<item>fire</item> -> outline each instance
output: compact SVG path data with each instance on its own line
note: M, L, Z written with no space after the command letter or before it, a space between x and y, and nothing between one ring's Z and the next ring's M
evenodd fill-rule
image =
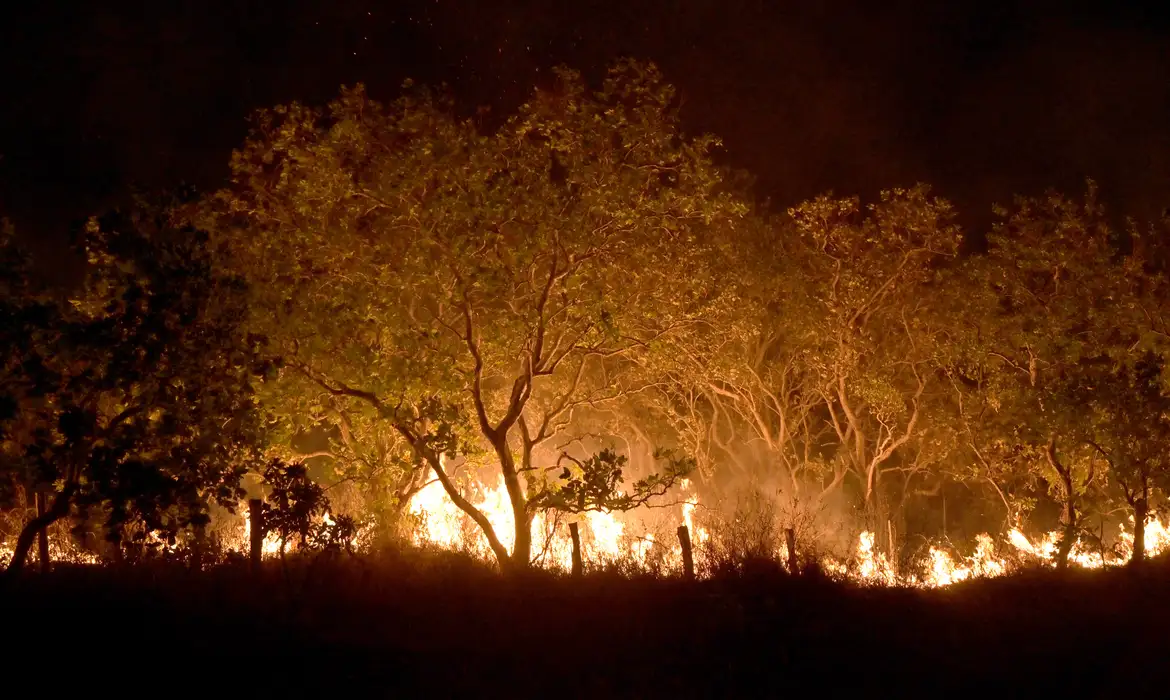
M994 542L990 535L985 533L977 536L976 552L969 558L957 564L948 552L931 546L929 551L930 568L923 582L924 586L934 588L948 586L958 582L978 577L990 578L1000 576L1009 571L1009 565L1004 559L996 555Z
M1017 528L1012 528L1001 538L1003 552L997 550L997 539L986 533L976 536L972 555L963 557L950 549L934 543L918 561L892 560L890 554L879 550L874 532L861 532L852 556L843 561L827 556L821 558L822 567L831 574L865 585L939 588L974 579L998 577L1020 569L1025 563L1052 566L1062 536L1058 530L1030 538ZM628 517L609 512L592 511L572 517L579 526L584 560L594 565L629 560L641 565L681 567L681 545L672 538L660 541L652 531L639 531ZM409 504L409 512L416 518L413 543L464 551L489 561L494 555L478 526L452 502L439 482L432 482L416 494ZM546 520L546 514L538 514L532 521L534 565L567 571L571 568L572 546L566 520ZM1121 524L1111 547L1078 539L1069 552L1069 565L1094 569L1127 564L1133 553L1133 519ZM514 544L513 512L502 476L494 485L472 484L466 497L489 519L501 543L510 551ZM679 483L683 499L674 517L688 528L698 561L711 534L696 517L699 500L688 480ZM1145 551L1150 558L1170 549L1170 524L1152 513L1144 531ZM50 550L53 561L96 564L99 559L54 532L50 536ZM247 553L252 523L244 506L240 525L224 542L226 549ZM280 550L279 535L267 532L261 552L265 558L276 556ZM367 527L358 532L348 544L357 549L365 549L371 530ZM7 565L13 553L12 542L0 542L0 565ZM787 545L779 542L776 553L780 561L787 562ZM328 511L320 517L325 524L336 524ZM155 538L155 544L170 550L178 548ZM38 552L35 547L29 557L34 563Z
M684 523L692 535L692 541L696 544L700 545L707 541L709 537L709 533L705 528L696 525L694 517L695 510L698 505L698 496L693 494L687 498L682 507L682 514ZM680 481L680 487L683 492L688 491L691 487L691 483L687 478Z
M418 524L411 537L416 545L429 545L468 552L489 560L492 553L484 535L465 513L452 502L439 482L432 482L414 495L408 509ZM643 565L659 557L681 563L681 551L678 544L664 546L652 532L634 533L628 523L612 512L590 511L576 517L582 541L582 556L587 561L599 564L621 560L628 557ZM489 521L502 545L510 551L515 543L514 518L502 476L494 487L474 483L466 497ZM543 565L567 571L571 568L572 546L566 523L555 529L547 542L542 539L548 528L543 513L533 519L534 545L533 550ZM692 493L682 505L682 516L696 545L705 542L709 535L706 529L695 523L694 512L699 500ZM684 480L681 489L690 490L690 483Z
M874 533L866 531L859 536L858 553L858 566L857 573L861 580L867 582L877 582L889 585L895 585L899 584L899 578L887 559L884 553L874 553Z
M267 532L261 548L262 556L267 557L279 554L280 550L280 538L275 532ZM238 551L247 552L250 546L251 531L252 525L250 511L244 506L247 504L241 504L241 512L245 513L244 518L244 525L242 541Z
M52 536L49 539L49 559L53 562L63 562L73 564L96 564L100 561L97 556L92 553L78 547L64 538ZM15 553L15 543L0 542L0 569L6 568ZM32 566L37 565L39 554L39 548L34 544L28 555L27 565Z
M1001 576L1019 569L1025 561L1051 565L1059 544L1060 532L1051 532L1031 540L1019 529L1009 529L1004 538L1005 551L998 552L995 538L985 533L978 535L971 556L958 556L943 546L932 545L920 561L905 563L904 573L886 552L879 551L873 531L860 533L854 555L847 562L824 556L820 563L829 573L868 585L938 588L969 580ZM682 560L678 542L659 542L651 532L633 536L629 523L610 512L588 512L578 519L584 560L597 564L629 558L645 566L654 557L678 567ZM415 543L465 550L489 560L492 555L482 534L451 501L438 483L432 483L416 495L409 507L420 523L414 534ZM472 487L479 496L469 499L489 518L501 542L510 549L514 539L512 512L502 478L495 487ZM1123 565L1132 554L1132 518L1128 530L1123 524L1114 549L1105 553L1078 539L1069 554L1070 565L1088 568ZM553 528L549 542L534 541L534 551L545 554L538 564L567 571L571 564L571 541L566 527ZM681 481L679 490L685 495L677 517L688 529L697 553L711 535L695 516L700 501L687 480ZM1146 552L1151 557L1170 547L1170 528L1160 520L1152 517L1145 531ZM787 544L779 543L776 552L781 561L787 561ZM546 533L545 524L539 516L533 523L536 533Z

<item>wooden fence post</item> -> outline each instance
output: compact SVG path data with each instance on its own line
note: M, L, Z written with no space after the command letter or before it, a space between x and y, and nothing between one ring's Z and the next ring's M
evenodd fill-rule
M569 526L572 544L572 568L571 573L573 577L577 577L581 576L583 568L579 530L577 523L570 523Z
M684 570L684 575L687 580L694 580L694 567L692 547L688 529L686 525L680 525L677 530L677 533L681 548Z
M786 528L787 561L789 573L795 576L798 572L798 563L796 549L796 544L794 528Z
M887 524L889 548L889 558L891 562L896 562L897 559L895 548L895 538L892 524L892 520L887 520ZM896 563L895 564L895 570L896 568Z
M191 568L196 571L201 571L203 563L204 554L206 547L206 527L204 524L196 525L194 540L192 546L191 557Z
M39 568L42 573L48 573L50 568L50 557L47 527L41 529L38 535L38 548ZM36 491L34 497L37 517L41 517L45 515L47 509L46 500L46 495L41 491Z
M251 499L247 502L249 507L250 539L250 555L252 570L258 572L261 563L263 544L265 533L263 519L263 501L259 499Z

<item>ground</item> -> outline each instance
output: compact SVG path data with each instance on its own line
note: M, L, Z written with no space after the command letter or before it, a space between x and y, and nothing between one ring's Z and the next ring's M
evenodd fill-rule
M1170 671L1163 662L1170 614L1170 564L1154 562L1145 572L1033 572L934 591L868 589L768 571L693 583L597 573L578 581L548 576L509 581L457 557L434 557L424 567L405 557L387 555L374 560L272 564L255 577L241 565L195 574L177 568L67 569L8 582L2 596L11 669L48 689L119 689L122 695L320 696L359 692L364 696L597 698L602 697L936 697L943 694L996 697L1159 697L1170 689Z

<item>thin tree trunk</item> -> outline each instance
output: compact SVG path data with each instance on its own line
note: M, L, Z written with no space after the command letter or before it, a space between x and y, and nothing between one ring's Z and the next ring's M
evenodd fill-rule
M18 538L11 561L6 571L7 576L14 577L20 574L26 562L28 553L39 534L47 529L50 525L66 516L69 512L73 487L68 487L63 491L58 493L49 509L26 523Z
M794 529L790 527L786 529L787 562L789 573L795 575L799 573L798 568L798 561L796 549L796 543Z
M694 580L694 566L691 540L689 534L689 530L686 525L680 525L677 529L677 534L680 544L683 561L685 580Z
M512 568L520 571L530 566L532 537L531 528L531 518L528 512L527 503L511 449L505 433L493 442L500 464L513 513L515 536L514 545L510 559Z
M1077 516L1075 504L1075 488L1071 468L1066 469L1057 458L1056 449L1056 438L1053 434L1049 439L1046 450L1046 457L1050 465L1061 479L1063 494L1063 501L1062 524L1064 528L1062 539L1057 554L1056 566L1058 570L1065 570L1068 565L1068 558L1075 540L1076 532Z
M48 573L51 565L50 560L47 526L38 533L38 552L39 566L41 573ZM35 495L35 500L37 516L44 516L47 511L46 498L46 494L38 490Z
M582 573L583 565L578 524L571 522L569 526L572 544L572 567L571 572L573 577L579 577Z
M265 537L265 527L263 515L263 501L259 499L250 499L248 503L249 533L249 554L251 568L253 572L259 571L261 565L263 544Z
M1145 558L1145 546L1144 539L1146 527L1146 520L1148 516L1148 503L1144 498L1140 498L1135 501L1133 506L1135 519L1133 552L1128 565L1136 567L1141 565Z
M462 496L446 473L443 462L444 458L441 454L422 452L423 456L430 464L433 471L451 500L458 508L471 517L485 535L502 571L510 569L512 560L510 554L497 537L493 525L486 516ZM413 441L411 445L417 445L417 438L407 431L400 430L404 436Z
M1076 531L1075 523L1070 519L1065 523L1063 534L1057 554L1056 566L1058 570L1063 570L1067 568L1068 564L1068 559L1075 539Z

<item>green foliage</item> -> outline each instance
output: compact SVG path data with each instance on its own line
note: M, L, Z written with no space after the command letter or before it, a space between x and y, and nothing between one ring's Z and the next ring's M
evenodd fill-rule
M570 513L581 513L591 511L627 511L644 505L654 498L665 495L678 481L691 473L695 465L694 459L677 457L665 451L655 453L655 459L667 462L661 470L634 482L629 493L622 491L623 473L629 459L611 449L605 449L584 460L578 460L564 453L554 468L561 470L555 482L529 498L529 506L536 510L550 509Z
M251 139L233 156L233 186L218 197L211 217L236 269L254 282L253 328L277 341L289 363L285 378L264 401L293 424L290 434L316 424L335 434L333 454L368 474L372 449L396 456L378 462L393 482L419 485L412 473L444 470L440 459L492 454L507 482L521 532L531 517L525 480L539 447L587 412L617 406L661 380L664 359L685 339L710 330L703 322L721 302L714 260L721 227L733 226L746 209L728 193L710 158L716 139L684 137L674 111L673 92L654 66L626 61L614 66L599 92L590 92L579 75L564 68L553 91L538 92L495 132L485 133L453 114L448 99L427 90L413 90L389 106L375 102L359 87L347 90L325 111L294 104L259 113ZM527 535L519 532L517 558L526 559ZM457 497L458 485L443 476L444 485Z
M264 530L279 534L282 556L289 542L295 541L301 551L351 549L351 544L358 531L356 520L350 515L330 516L331 505L324 488L310 478L307 467L301 463L286 463L278 459L271 461L261 474L268 490L261 516Z
M35 287L7 226L0 233L0 498L9 503L30 490L53 491L63 506L52 517L99 518L115 541L131 530L167 538L205 521L209 501L235 506L241 469L257 466L265 442L271 528L307 547L337 548L352 540L352 520L325 521L327 501L305 465L359 488L366 508L392 527L410 500L433 477L485 533L501 563L528 565L536 513L625 510L647 504L692 471L708 484L758 478L810 513L840 497L891 533L908 501L937 495L946 481L981 486L1012 522L1048 501L1057 503L1068 542L1090 514L1127 508L1140 517L1170 484L1170 378L1167 373L1170 248L1165 225L1115 230L1090 183L1079 200L1048 192L999 209L986 254L962 256L954 209L924 185L887 190L872 202L826 194L779 213L749 205L739 179L713 163L719 140L682 132L674 90L652 64L623 60L596 90L567 68L491 132L456 114L449 95L409 85L388 105L352 86L323 109L294 103L261 111L232 161L231 186L186 211L198 227L175 226L167 212L92 221L84 241L90 268L83 290L65 305ZM517 529L512 553L465 494L488 471L503 477ZM644 471L630 464L637 454L570 446L620 443L675 446L687 459L659 451Z

